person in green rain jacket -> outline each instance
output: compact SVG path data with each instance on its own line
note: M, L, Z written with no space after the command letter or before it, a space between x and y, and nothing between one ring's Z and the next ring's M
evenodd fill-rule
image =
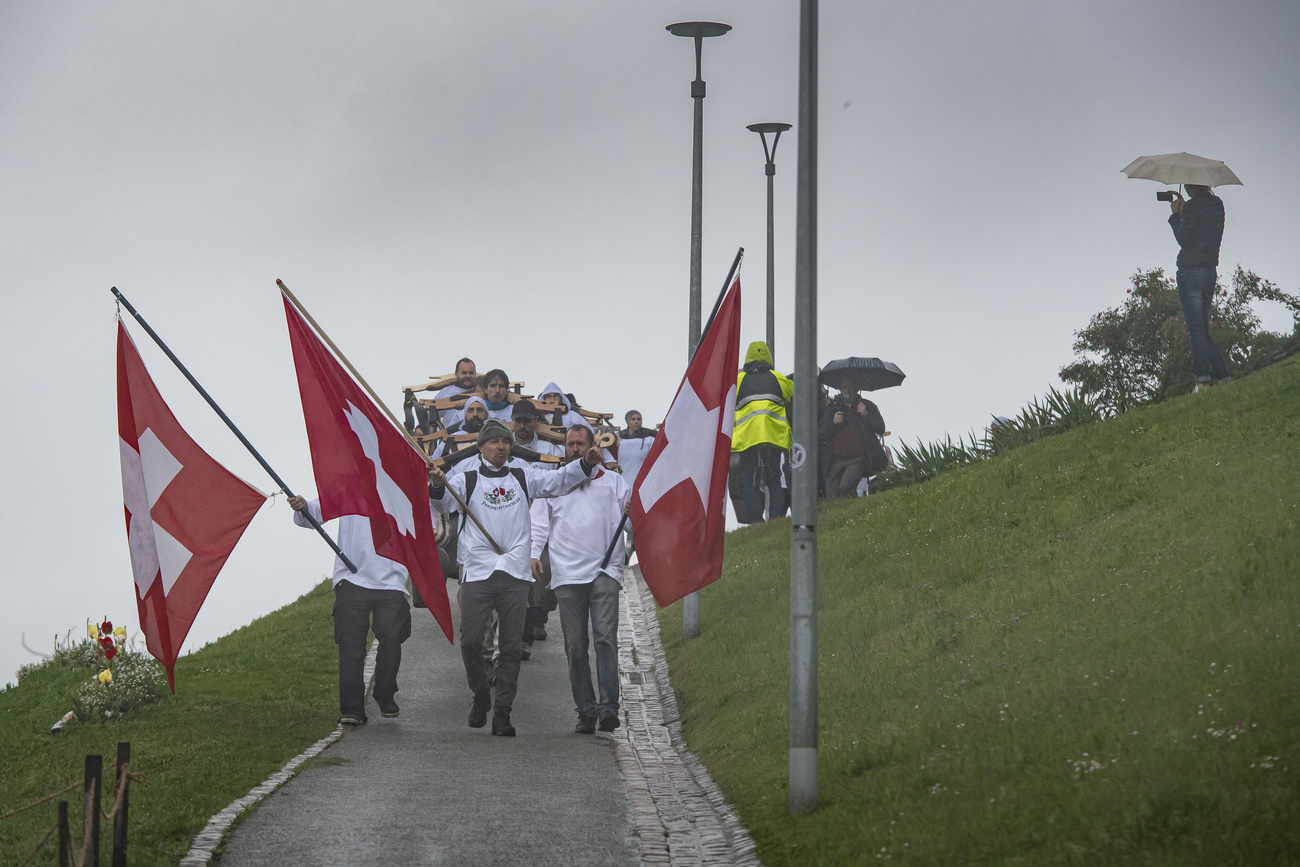
M785 495L781 487L781 461L791 448L792 436L788 415L793 395L793 383L789 378L773 370L771 353L765 342L755 341L750 344L742 370L738 374L732 445L733 480L730 493L741 523L758 523L764 521L764 488L767 494L767 517L778 517L786 511Z

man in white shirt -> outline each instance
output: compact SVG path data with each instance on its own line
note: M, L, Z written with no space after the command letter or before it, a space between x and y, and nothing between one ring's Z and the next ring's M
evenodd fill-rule
M557 470L543 470L509 458L514 435L502 422L490 418L478 433L479 457L467 460L471 467L449 477L436 467L429 470L431 504L437 512L456 510L458 497L469 509L461 527L457 558L462 571L460 636L462 659L473 698L468 725L477 728L485 726L488 708L493 707L492 735L515 736L510 716L516 691L529 585L533 582L530 565L531 534L530 503L532 499L562 496L590 476L601 460L598 448ZM484 634L491 611L496 611L500 625L495 704L482 654ZM445 495L449 487L456 497Z
M619 596L623 579L623 539L617 528L631 501L631 487L620 474L601 469L564 496L544 502L545 516L534 523L532 545L534 573L540 570L539 554L549 542L553 589L557 597L572 692L578 716L575 732L592 735L597 727L609 733L619 726L618 629ZM575 424L566 432L566 451L571 457L598 452L590 428ZM591 681L588 648L594 642L598 693ZM613 552L605 558L612 541Z
M367 721L365 687L363 676L368 631L373 629L378 642L373 695L383 717L394 718L400 714L394 696L398 690L397 675L401 659L401 645L411 634L411 615L406 589L408 573L405 566L375 553L369 517L346 514L339 518L338 546L358 569L353 575L339 558L335 557L332 580L335 596L333 611L334 639L338 646L340 723L347 730ZM294 520L297 525L312 529L304 513L309 513L320 523L321 512L318 500L307 501L302 497L290 497L288 503L295 511Z
M450 398L474 390L477 376L475 362L467 357L458 360L455 367L456 382L439 390L435 395L435 399ZM444 427L449 427L461 421L464 416L463 406L460 410L452 409L440 414L440 418Z

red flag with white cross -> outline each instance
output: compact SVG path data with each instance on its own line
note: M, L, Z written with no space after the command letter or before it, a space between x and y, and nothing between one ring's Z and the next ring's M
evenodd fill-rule
M405 567L427 607L452 642L451 612L433 528L425 457L409 443L323 344L287 296L283 298L322 516L327 521L345 515L368 516L376 553Z
M633 484L631 517L641 573L661 608L719 579L722 570L726 491L736 396L736 378L740 347L741 291L737 277L693 356L679 389Z
M149 652L165 667L170 688L175 691L174 668L182 644L215 579L247 526L268 497L226 470L191 439L164 402L123 324L119 321L117 343L118 420L125 515L140 624Z

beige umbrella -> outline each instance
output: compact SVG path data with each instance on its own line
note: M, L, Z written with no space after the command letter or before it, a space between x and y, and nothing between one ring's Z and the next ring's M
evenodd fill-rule
M1222 161L1214 160L1183 152L1139 157L1121 171L1130 178L1148 179L1168 184L1215 186L1230 185L1242 185L1242 181Z

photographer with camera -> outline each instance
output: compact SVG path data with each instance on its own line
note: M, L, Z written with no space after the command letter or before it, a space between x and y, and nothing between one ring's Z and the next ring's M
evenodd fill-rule
M1189 340L1197 391L1208 389L1212 380L1231 381L1224 353L1209 335L1209 317L1216 288L1219 253L1225 221L1223 201L1213 194L1210 186L1187 184L1188 201L1184 201L1179 193L1171 191L1157 194L1158 199L1170 202L1171 212L1169 223L1180 246L1180 252L1177 258L1176 282Z
M883 418L875 404L859 396L857 386L847 375L840 383L841 394L837 395L823 411L819 425L819 452L825 471L825 496L830 497L855 497L861 480L878 472L888 463L888 456L879 438L887 432ZM865 405L865 412L859 411L860 405Z

